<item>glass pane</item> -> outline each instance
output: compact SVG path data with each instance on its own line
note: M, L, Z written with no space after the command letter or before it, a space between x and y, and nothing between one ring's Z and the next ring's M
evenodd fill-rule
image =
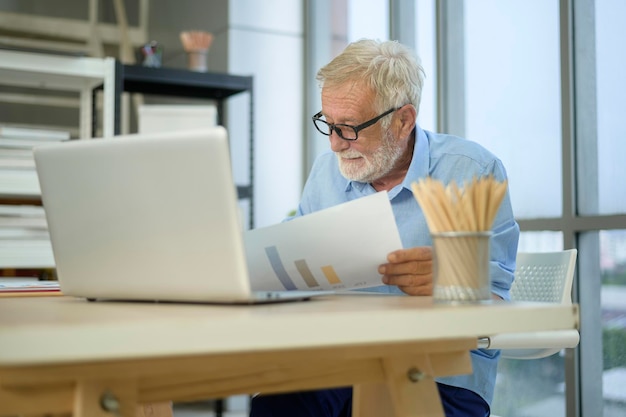
M518 247L518 252L542 252L559 251L563 250L563 236L562 232L542 231L536 232L521 232L520 235Z
M559 2L539 0L473 0L465 1L466 117L466 138L483 144L501 158L508 170L514 212L518 218L548 217L560 216L562 212L561 189L561 141L559 37Z
M516 417L556 417L565 415L564 378L564 359L559 353L546 358L531 360L522 360L504 359L500 360L496 382L496 387L492 409L493 413L501 416ZM543 252L563 250L563 237L561 232L521 232L518 251Z
M496 389L492 409L493 413L501 416L516 417L554 417L565 416L564 375L564 357L558 353L545 358L529 360L501 359L498 365L498 373L496 383Z
M366 4L362 1L354 0L348 0L348 23L347 27L348 31L348 42L356 41L361 38L370 38L384 40L389 39L389 2L386 0L369 0Z
M602 278L601 299L602 318L603 372L602 382L604 406L604 417L621 416L626 416L626 362L626 230L600 231L600 266Z
M363 3L356 0L335 0L330 3L329 18L331 19L332 35L332 55L337 56L349 43L362 38L370 38L384 40L389 39L389 5L387 0L369 0L365 7Z
M598 174L599 210L600 214L626 213L626 192L624 191L623 180L626 176L626 166L623 162L623 157L626 153L626 125L624 121L623 99L626 94L626 78L623 73L623 69L626 65L626 50L623 46L623 41L626 36L626 3L622 0L604 0L595 2L596 12L596 62L598 145Z
M416 36L416 49L425 72L425 77L418 119L420 127L432 131L436 131L436 89L437 75L435 70L436 66L436 59L435 46L436 42L435 31L435 9L434 0L416 0L415 6Z

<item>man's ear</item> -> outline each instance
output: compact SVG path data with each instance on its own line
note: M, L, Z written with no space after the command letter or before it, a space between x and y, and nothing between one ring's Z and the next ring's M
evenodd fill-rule
M398 119L400 123L399 137L406 137L411 134L415 126L416 122L417 112L414 106L410 104L407 104L397 111L398 115Z

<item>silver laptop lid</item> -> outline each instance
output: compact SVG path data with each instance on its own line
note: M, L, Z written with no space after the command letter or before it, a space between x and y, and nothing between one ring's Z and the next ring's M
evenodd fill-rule
M226 130L221 127L161 134L131 135L107 139L72 141L62 145L37 147L34 152L61 290L66 294L90 298L186 301L234 301L248 298L250 293L235 186L232 177Z

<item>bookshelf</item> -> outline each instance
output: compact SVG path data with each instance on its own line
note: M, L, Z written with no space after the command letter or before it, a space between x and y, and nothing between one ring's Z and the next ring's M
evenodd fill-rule
M86 138L91 137L93 116L95 105L92 101L93 97L92 90L97 86L101 86L104 92L103 99L103 136L108 137L112 136L114 132L114 108L115 90L114 86L115 76L115 58L96 58L7 50L0 49L0 85L41 89L80 92L80 115L79 138Z
M49 130L0 126L0 277L13 276L46 276L45 270L54 269L55 265L44 209L41 205L41 194L33 156L33 147L44 144L51 145L59 145L70 138L70 133L57 130Z
M239 198L248 202L248 226L253 229L253 162L253 131L253 77L216 73L200 73L186 70L167 68L153 68L123 64L113 58L92 58L7 50L0 49L0 85L6 85L39 89L79 91L80 95L80 115L79 138L94 137L97 118L101 117L102 136L110 137L120 133L121 96L123 92L175 97L207 99L216 103L218 125L224 125L224 104L228 98L241 93L249 95L248 160L248 175L244 184L237 184ZM6 252L20 246L8 242L4 251L0 246L0 270L15 268L53 268L54 264L48 238L37 237L37 242L29 248L25 247L23 253ZM13 179L5 181L8 188L0 191L0 206L14 206L30 213L42 204L38 184L31 174L23 185ZM97 111L96 94L102 94L102 111ZM10 216L19 216L11 211ZM240 139L231 137L231 141ZM42 233L48 233L46 228Z
M55 267L38 181L32 156L32 147L43 142L70 140L70 132L37 126L36 116L28 127L12 126L0 115L0 276L49 276ZM112 136L114 131L113 106L114 92L115 58L92 58L73 55L0 49L0 88L4 86L24 88L36 91L47 90L54 92L68 91L78 93L79 115L78 137L83 138L91 137L94 113L93 88L100 85L104 91L102 115L104 136ZM0 100L10 103L55 105L61 102L51 99L45 100L37 94L0 94Z

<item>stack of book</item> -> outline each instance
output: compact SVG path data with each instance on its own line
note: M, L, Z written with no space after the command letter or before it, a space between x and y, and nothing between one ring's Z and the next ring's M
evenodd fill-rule
M33 156L33 148L38 145L49 143L57 143L71 138L69 132L38 129L30 129L4 126L0 126L0 199L28 199L39 200L40 190L37 178Z
M21 277L11 278L4 278L0 277L0 297L10 297L26 295L28 296L39 295L43 295L47 296L54 295L61 295L58 281L50 280L41 280L34 278Z
M30 269L39 268L43 269L54 268L55 265L44 210L42 206L14 205L0 205L0 269Z
M33 147L46 143L60 143L71 138L69 132L0 126L0 270L9 270L39 268L54 268L54 262L44 209L40 204L40 189L33 157Z

